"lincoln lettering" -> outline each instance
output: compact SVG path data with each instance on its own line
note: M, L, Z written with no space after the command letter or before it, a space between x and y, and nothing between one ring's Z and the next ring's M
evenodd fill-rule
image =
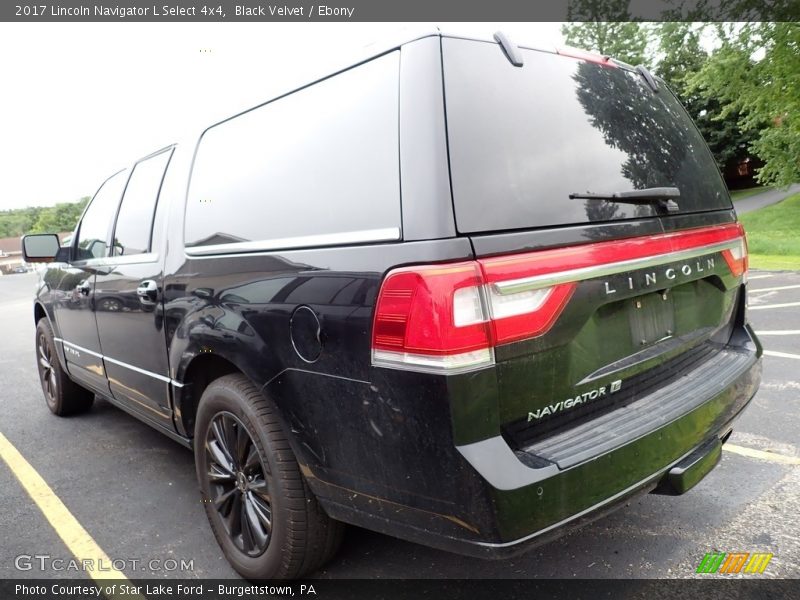
M660 271L652 271L627 277L624 287L630 290L646 288L668 281L675 280L679 274L687 276L708 271L713 271L715 267L715 257L711 257L703 259L699 259L692 264L688 263L679 266L669 267ZM611 282L605 281L604 286L606 295L611 295L618 291Z

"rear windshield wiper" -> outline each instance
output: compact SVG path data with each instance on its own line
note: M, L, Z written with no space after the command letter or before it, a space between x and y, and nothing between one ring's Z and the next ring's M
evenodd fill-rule
M587 192L583 193L573 193L569 194L569 199L579 199L596 200L640 205L655 204L668 212L677 212L680 206L673 200L680 197L680 190L676 187L655 187L632 191L608 193L609 194Z

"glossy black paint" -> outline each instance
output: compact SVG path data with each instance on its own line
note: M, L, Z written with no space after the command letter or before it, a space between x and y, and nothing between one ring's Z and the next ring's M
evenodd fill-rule
M95 320L94 311L95 272L93 268L78 264L56 263L48 267L43 276L43 288L39 296L54 319L53 325L56 338L67 340L76 347L60 344L65 355L69 355L68 372L98 393L110 393L101 354L100 343Z
M79 261L74 247L69 261L50 265L37 296L37 315L49 318L61 343L58 355L72 378L181 442L192 443L197 404L207 384L219 375L241 371L274 402L308 484L333 518L431 545L480 556L501 556L545 537L536 534L593 511L604 511L633 494L651 489L674 464L711 439L723 437L758 387L761 349L743 318L743 286L721 270L684 281L683 313L692 313L695 288L708 285L708 305L683 322L687 330L707 328L701 341L720 338L753 358L734 381L696 410L640 439L592 461L514 489L499 489L485 480L457 448L501 436L503 427L552 394L573 386L583 369L596 370L630 354L629 331L615 346L618 355L605 357L582 330L611 304L599 295L598 281L583 281L559 324L547 336L498 348L497 366L462 375L444 376L373 367L369 358L374 303L383 277L394 268L626 238L736 221L732 210L467 236L457 236L447 173L439 38L431 37L403 47L401 62L401 165L404 241L199 257L187 254L183 244L185 202L195 144L178 144L161 187L150 252L138 259L124 256ZM626 377L663 361L668 351L660 348L649 361L620 370ZM534 471L543 465L516 448L518 462ZM155 296L138 294L143 283L155 282Z
M141 262L128 263L112 258L107 266L97 269L94 295L95 317L104 356L111 358L104 361L110 388L114 398L160 423L165 427L172 427L169 382L152 375L168 373L167 351L163 326L163 314L160 302L140 295L138 289L142 282L151 281L158 282L162 280L161 268L156 256L144 254ZM120 363L136 367L148 373L142 373Z

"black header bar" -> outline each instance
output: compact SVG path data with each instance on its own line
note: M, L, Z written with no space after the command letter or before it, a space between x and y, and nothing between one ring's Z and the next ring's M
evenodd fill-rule
M800 16L800 0L641 0L629 2L598 3L591 0L285 0L281 1L215 0L202 1L155 0L110 0L106 2L93 2L77 0L62 0L54 2L4 0L0 5L0 21L13 22L117 22L124 21L147 22L260 22L315 21L319 22L424 21L458 21L467 22L490 21L734 21L796 21Z

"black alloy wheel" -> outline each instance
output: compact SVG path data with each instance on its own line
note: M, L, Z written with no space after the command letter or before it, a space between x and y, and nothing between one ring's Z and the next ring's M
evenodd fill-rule
M92 406L94 399L94 393L73 382L63 369L56 351L55 340L52 328L47 318L42 318L37 322L35 341L36 360L40 383L48 407L51 412L59 416L64 416L84 412Z
M275 406L247 377L239 372L214 379L203 391L198 405L194 429L196 436L194 446L196 471L203 505L213 533L225 556L236 571L247 579L291 579L310 573L324 565L336 552L341 543L344 526L327 515L307 484Z
M206 474L212 495L211 499L229 536L239 550L250 556L259 556L265 551L270 541L272 529L272 506L264 464L254 443L244 424L231 412L222 412L215 415L208 430L205 448L208 457L208 469Z
M38 369L43 392L48 406L52 409L56 404L58 389L58 379L53 362L57 360L44 330L42 330L37 337L37 349Z

